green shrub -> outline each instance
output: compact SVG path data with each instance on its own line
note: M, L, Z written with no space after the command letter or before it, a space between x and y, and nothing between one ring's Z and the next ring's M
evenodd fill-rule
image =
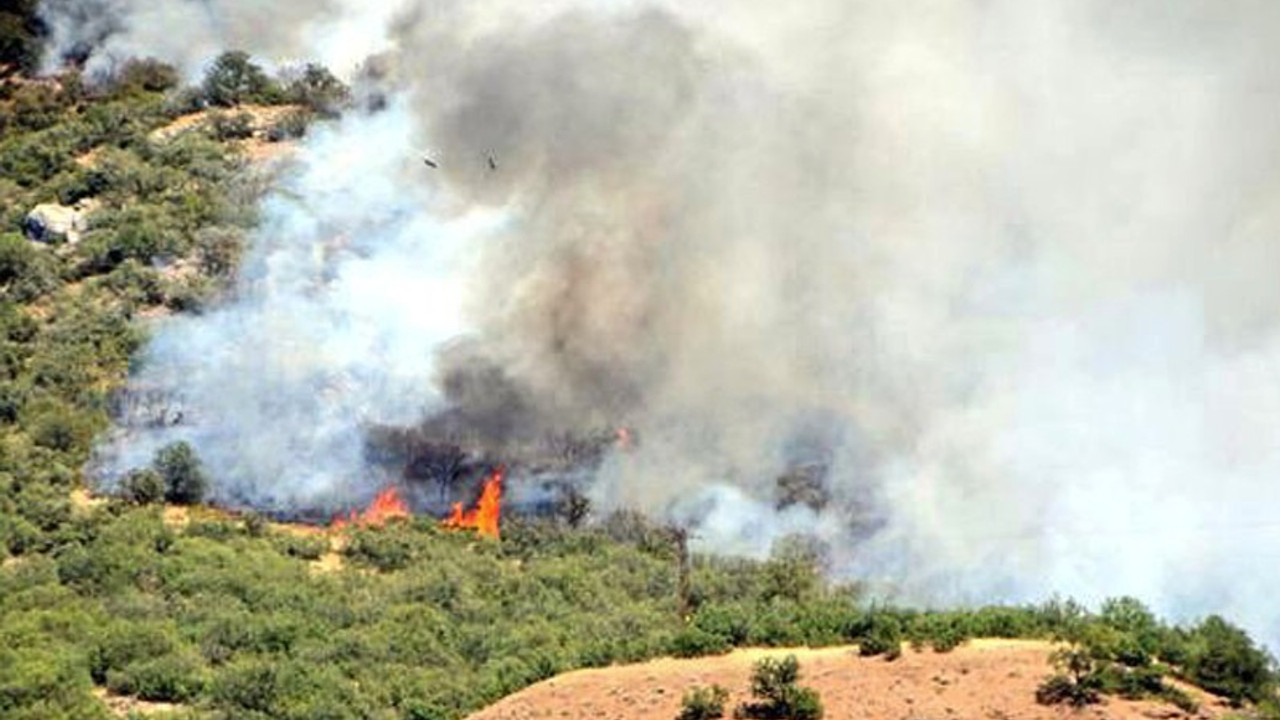
M313 112L329 117L335 116L349 102L350 90L326 68L314 63L309 63L293 77L286 80L284 92L284 97L287 102L303 105Z
M159 472L150 468L132 470L121 482L121 491L124 498L131 503L142 505L158 503L164 500L166 489L165 479Z
M885 655L888 660L897 659L901 654L901 646L904 639L901 623L895 615L887 612L874 611L869 615L867 629L858 639L859 655L866 656Z
M1058 671L1049 677L1036 689L1036 702L1047 705L1068 704L1074 707L1080 707L1100 701L1100 692L1103 686L1103 679L1093 658L1087 650L1079 646L1075 646L1056 651L1051 658Z
M31 439L39 446L53 450L65 452L88 447L96 429L93 419L85 413L64 404L51 402L39 405L40 409L31 408L28 413ZM64 387L77 381L86 382L90 376L86 373L72 376L60 376L57 385ZM64 365L59 368L70 371L84 370L76 366ZM51 376L46 373L42 377L48 382ZM55 366L49 365L44 370L52 370Z
M0 297L10 302L27 303L47 294L58 286L56 261L16 232L0 234Z
M750 636L751 628L750 610L740 605L704 605L698 609L693 618L693 625L711 635L725 638L726 642L733 646L739 646L745 644Z
M212 685L212 695L217 706L230 710L268 713L272 711L278 691L278 671L274 665L266 662L248 662L231 667L217 676Z
M672 655L683 658L722 654L731 650L731 645L725 637L707 632L695 626L683 628L672 640Z
M751 692L756 701L740 705L735 711L735 717L762 720L819 720L823 714L823 708L817 693L812 689L798 686L799 666L797 658L792 654L781 659L765 658L754 664L751 682Z
M724 705L729 696L728 690L718 685L713 685L709 687L696 686L685 692L682 699L681 710L676 720L713 720L724 716Z
M241 112L234 113L220 112L214 112L209 115L208 122L209 131L213 138L220 141L247 139L253 135L253 120L249 114Z
M184 504L196 504L202 501L207 488L207 480L204 476L200 461L192 447L184 441L178 441L165 446L158 451L152 463L152 469L163 478L165 486L165 499L169 502Z
M232 107L242 103L257 102L269 103L280 99L280 91L260 67L252 62L248 54L241 51L227 51L218 56L205 74L201 87L204 100L213 106Z
M157 93L177 87L180 81L180 76L174 67L153 58L135 59L127 60L116 74L112 90L118 94L135 94L144 92Z
M344 551L346 556L358 562L366 563L384 572L399 570L408 566L415 556L414 549L401 532L397 532L394 528L370 528L358 530L352 534L349 542Z
M323 536L303 536L288 534L281 534L274 539L275 546L284 555L310 561L318 560L329 548L329 540Z
M195 660L180 655L148 659L132 664L122 670L109 672L106 681L107 688L118 694L134 696L146 701L181 703L193 701L201 694L206 683L202 666Z
M105 683L109 672L122 670L135 663L154 660L170 654L175 649L176 641L170 629L151 624L115 622L103 629L95 638L90 651L90 671L94 681L100 684Z
M189 522L186 526L184 531L187 536L206 538L219 541L225 541L239 535L238 529L234 523L224 520L210 519Z
M268 519L261 514L256 512L249 512L243 517L245 532L249 537L258 538L265 536L268 529Z
M266 136L269 142L278 142L299 139L305 136L312 121L312 112L304 109L297 109L286 112L274 123L268 128Z

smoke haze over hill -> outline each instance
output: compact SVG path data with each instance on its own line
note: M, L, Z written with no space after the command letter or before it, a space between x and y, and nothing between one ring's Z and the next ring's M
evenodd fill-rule
M1100 2L704 3L695 12L660 3L402 2L398 5L255 3L113 3L114 28L90 28L86 3L47 3L62 47L90 41L103 68L119 53L159 54L194 75L220 47L243 48L271 62L319 57L348 72L367 51L392 102L381 114L353 113L307 139L298 168L270 199L235 299L203 316L177 318L155 335L139 379L179 390L201 422L112 446L124 468L173 437L188 437L213 470L221 497L270 507L295 502L341 503L376 492L360 453L360 428L370 423L412 423L447 404L448 379L496 367L501 391L514 394L530 424L573 431L626 424L642 439L633 452L607 459L591 492L599 508L629 507L695 524L704 548L759 554L786 532L809 531L830 544L835 572L875 580L904 598L934 602L1134 594L1177 616L1224 612L1275 643L1278 576L1257 571L1280 553L1275 477L1280 470L1280 201L1275 164L1280 88L1271 67L1280 9L1262 2ZM776 477L800 462L822 462L830 501L821 512L799 504L776 511Z

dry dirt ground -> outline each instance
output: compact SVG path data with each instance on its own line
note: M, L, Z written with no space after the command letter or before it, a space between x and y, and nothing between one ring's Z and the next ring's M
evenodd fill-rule
M682 694L692 686L718 684L732 691L725 715L732 718L732 708L748 699L751 665L762 657L796 654L800 662L801 684L819 691L827 720L1066 720L1171 720L1188 716L1170 705L1154 702L1133 702L1109 698L1102 704L1079 710L1038 705L1034 699L1035 688L1051 670L1048 660L1054 646L1039 641L974 641L947 653L905 651L901 658L890 662L881 657L861 658L854 648L744 650L717 657L682 660L666 658L636 665L571 672L539 683L470 716L468 720L674 720L680 711ZM1216 718L1226 713L1226 708L1198 691L1190 691L1201 703L1200 719Z
M142 701L131 697L114 695L101 688L96 688L92 693L102 701L113 715L123 718L152 715L176 712L184 709L184 706L170 703Z

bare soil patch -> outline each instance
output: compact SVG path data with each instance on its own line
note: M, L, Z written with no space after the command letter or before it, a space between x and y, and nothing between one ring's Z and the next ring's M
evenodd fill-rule
M93 694L101 700L112 714L119 717L163 715L177 712L185 709L185 706L169 703L146 701L127 696L115 695L102 688L95 688Z
M694 686L720 684L731 691L726 718L737 704L749 699L751 665L763 657L795 654L801 663L801 685L815 688L821 695L827 718L857 718L865 720L1166 720L1190 717L1170 705L1147 701L1133 702L1112 698L1082 710L1038 705L1033 697L1037 686L1052 670L1048 660L1054 645L1037 641L974 641L947 653L905 650L898 660L859 657L854 647L739 650L724 656L686 660L666 658L635 665L572 672L541 682L470 716L470 720L651 720L674 720L679 713L683 693ZM1200 691L1193 691L1202 707L1197 717L1207 720L1226 714L1226 708Z

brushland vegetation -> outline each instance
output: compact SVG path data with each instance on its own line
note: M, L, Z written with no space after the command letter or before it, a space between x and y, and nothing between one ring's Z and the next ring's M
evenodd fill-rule
M317 116L333 111L345 93L318 67L303 72L304 86L260 76L243 55L229 55L210 72L233 75L184 89L172 69L149 60L130 64L111 85L88 88L71 72L55 82L6 81L0 90L0 634L0 717L15 720L82 720L109 716L94 690L180 704L180 719L454 719L557 672L666 655L701 656L744 646L860 644L863 652L893 658L905 642L944 651L975 637L1064 638L1088 653L1080 672L1066 665L1066 682L1119 693L1156 688L1154 677L1178 677L1230 698L1252 713L1275 713L1275 663L1242 632L1216 616L1184 628L1161 623L1134 600L1118 600L1094 614L1070 602L933 612L869 605L854 586L832 586L823 580L820 549L802 541L784 542L766 562L693 556L686 584L678 576L679 554L671 533L629 513L583 522L507 519L501 543L439 530L429 517L348 531L341 570L315 573L312 561L331 551L327 538L286 533L251 515L198 518L179 528L164 522L165 501L196 501L206 479L189 448L173 447L132 477L120 496L90 505L72 504L95 436L107 427L109 401L146 337L141 318L160 311L200 312L234 272L259 190L226 133L193 131L158 141L152 132L196 107L222 103L303 101ZM20 234L24 213L39 202L98 203L81 243L33 244Z

